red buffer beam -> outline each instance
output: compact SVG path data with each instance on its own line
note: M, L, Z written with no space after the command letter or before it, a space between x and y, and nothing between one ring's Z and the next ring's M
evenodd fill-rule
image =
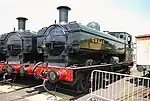
M39 63L39 65L27 65L29 66L24 65L20 66L20 69L18 73L20 73L21 76L28 75L32 75L39 79L44 79L42 80L47 79L48 79L52 82L54 82L58 80L62 80L70 82L73 82L73 71L72 69L64 68L56 66L46 66L42 63Z

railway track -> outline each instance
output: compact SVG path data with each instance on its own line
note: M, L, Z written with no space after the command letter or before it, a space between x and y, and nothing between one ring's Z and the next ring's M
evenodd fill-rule
M40 84L34 83L26 84L26 85L20 82L14 83L14 86L13 86L9 84L3 85L0 86L0 101L42 101L40 100L45 101L73 101L79 97L81 97L81 94L80 96L76 95L78 96L73 96L65 94L66 93L52 91L49 93L44 90L43 85L39 83ZM82 97L84 95L83 93Z

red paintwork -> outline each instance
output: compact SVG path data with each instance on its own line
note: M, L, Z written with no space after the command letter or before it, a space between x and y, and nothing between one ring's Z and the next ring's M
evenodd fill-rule
M59 70L57 71L59 75L59 79L62 80L64 80L65 79L67 75L67 71L65 70Z
M49 71L52 70L56 70L57 73L58 71L59 76L59 80L70 81L68 82L73 82L73 70L61 67L53 66L49 66L47 67L43 65L41 65L37 66L37 68L35 70L34 75L42 77L42 79L46 79ZM24 66L26 65L21 65L27 70L27 74L32 75L33 75L33 72L32 72L34 65L28 65L28 67Z
M12 68L13 66L14 72L12 73L19 73L19 70L21 65L19 64L11 64Z
M34 75L39 76L43 77L42 78L42 79L46 79L49 71L50 71L50 68L42 66L38 66L35 71L34 74Z
M56 70L54 71L58 72L59 78L59 80L65 80L63 81L73 82L73 70L65 68L52 66L44 67L45 66L41 67L43 66L39 66L36 68L35 75L39 76L37 75L41 76L41 74L42 70L44 75L42 75L43 79L46 79L49 71L52 70Z
M8 64L4 63L0 63L0 71L3 71L7 68Z
M142 34L144 35L139 35L135 37L137 38L143 38L150 37L150 34Z
M49 66L47 67L42 64L38 66L37 67L35 70L34 75L42 77L42 79L46 79L48 74L50 70L54 70L58 73L59 79L60 80L68 81L69 82L73 82L73 69L62 67L54 66ZM33 72L32 72L34 65L32 64L28 65L24 64L11 64L12 68L13 66L14 72L12 73L19 73L19 71L21 66L24 67L27 72L28 75L33 75ZM2 70L8 66L8 64L2 63L0 65L0 70Z
M22 68L23 66L24 68L30 76L31 75L34 74L32 72L34 65L32 64L28 65L24 64L22 64Z
M56 70L59 74L59 80L70 81L68 82L73 82L73 71L74 70L60 67L55 68L57 67L51 67L51 69Z

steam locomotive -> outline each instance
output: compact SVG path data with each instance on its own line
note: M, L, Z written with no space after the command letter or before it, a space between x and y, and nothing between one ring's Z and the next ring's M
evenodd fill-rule
M36 37L36 33L30 32L29 30L25 30L25 25L27 18L21 17L19 17L17 18L18 22L18 31L13 31L8 33L2 34L0 39L1 45L1 51L2 57L3 55L2 61L5 61L5 63L1 63L0 66L2 71L4 69L10 74L14 72L19 73L15 70L19 70L23 63L29 63L33 64L34 62L38 62L40 58L40 53L39 55L36 49L37 40Z
M45 67L41 66L34 68L33 72L36 76L41 78L46 77L48 82L49 82L49 85L61 88L74 91L78 92L78 93L86 91L89 87L90 83L89 83L91 71L95 69L119 72L122 70L124 71L128 71L129 70L129 66L133 65L132 57L132 39L131 35L125 32L110 32L107 34L99 31L100 27L97 23L89 23L87 27L76 22L69 22L68 24L68 11L71 10L69 7L63 6L61 6L57 8L59 11L59 24L54 24L49 26L49 27L41 29L37 35L37 49L39 53L43 53L44 55L44 62L46 63Z
M45 50L45 61L48 61L48 63L55 64L59 66L71 66L76 64L77 65L89 65L85 63L87 63L91 60L92 63L89 64L91 64L110 63L110 61L113 57L114 56L118 57L120 62L124 61L126 48L128 40L122 38L122 40L119 39L115 37L113 37L113 35L107 34L101 32L75 22L73 22L67 23L67 15L67 10L70 10L70 8L64 7L59 7L60 11L60 24L56 24L49 26L47 29L43 29L45 33L38 33L37 38L37 46L42 48L38 48L38 52L42 52L42 50ZM123 37L129 38L129 47L131 44L131 35L130 35L126 33L123 33L119 32L124 35ZM118 33L114 33L114 36L116 34ZM113 32L108 32L111 33Z
M61 6L57 8L59 11L59 24L53 24L48 27L44 27L38 31L37 35L25 30L25 18L18 18L19 24L22 27L19 27L19 31L16 31L6 34L4 40L1 42L5 43L4 48L6 55L6 60L8 65L7 68L7 72L11 73L18 73L22 76L27 75L33 75L37 79L44 79L43 86L47 91L46 84L50 84L53 89L57 87L65 89L74 91L78 93L83 93L81 92L87 91L90 85L90 75L92 71L96 69L110 71L119 72L123 71L124 72L129 70L129 66L133 66L132 55L132 39L131 35L125 32L108 32L108 34L104 33L105 32L100 32L100 25L94 22L90 23L86 26L80 24L76 22L68 22L68 11L72 9L66 6ZM32 62L27 64L30 60ZM20 31L21 28L24 31Z
M6 59L5 54L6 54L4 50L3 52L4 48L3 46L4 46L3 40L1 40L2 38L1 37L4 35L2 34L1 33L0 38L0 61L5 61Z

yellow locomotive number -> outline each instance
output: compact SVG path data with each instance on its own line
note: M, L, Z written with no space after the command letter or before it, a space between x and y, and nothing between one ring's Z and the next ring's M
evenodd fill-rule
M102 39L96 38L92 38L92 42L94 43L103 44L104 42L104 40Z

